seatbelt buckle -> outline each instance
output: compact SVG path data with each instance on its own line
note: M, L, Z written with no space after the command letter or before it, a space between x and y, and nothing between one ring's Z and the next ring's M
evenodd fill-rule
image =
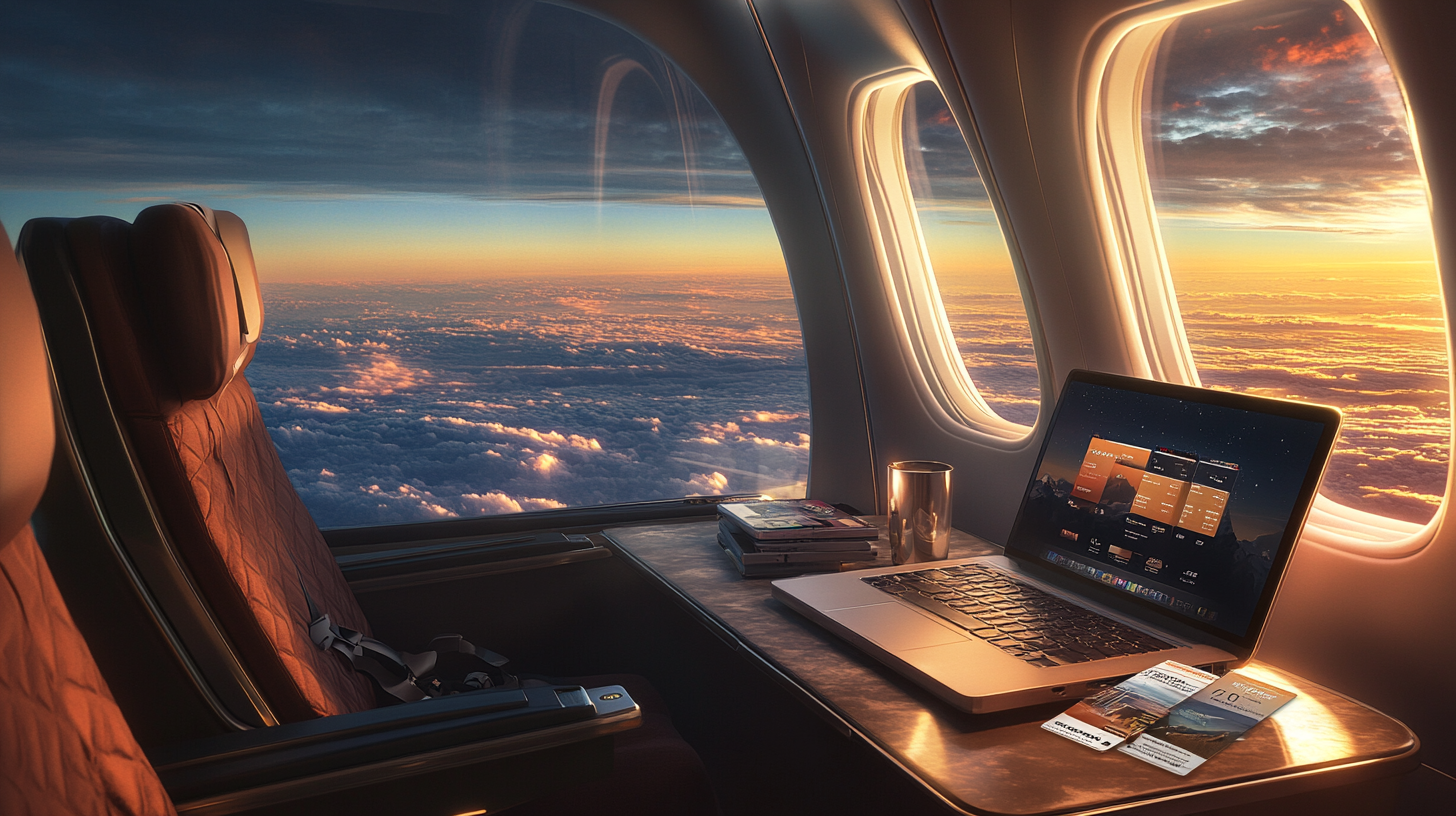
M310 623L309 628L310 638L315 645L322 650L328 650L333 644L335 637L333 626L328 614L324 613Z

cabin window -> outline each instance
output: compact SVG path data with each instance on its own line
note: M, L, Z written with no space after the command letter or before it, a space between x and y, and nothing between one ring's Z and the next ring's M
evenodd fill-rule
M250 227L266 300L266 333L247 372L285 467L320 526L330 527L439 519L714 494L804 495L809 455L807 370L786 268L761 193L733 136L692 82L651 46L598 18L547 3L300 3L291 1L239 4L62 2L31 5L7 18L1 71L8 91L0 137L10 158L0 173L0 215L14 236L29 217L107 214L129 219L154 201L193 200L238 213Z
M1414 534L1434 516L1446 493L1450 431L1447 338L1425 187L1400 89L1357 9L1342 2L1266 2L1249 0L1146 25L1125 36L1104 77L1100 131L1103 162L1115 178L1144 178L1124 171L1143 162L1147 187L1108 191L1121 208L1109 219L1148 319L1181 329L1149 344L1155 367L1173 379L1182 364L1191 380L1207 386L1335 405L1344 411L1343 432L1310 522L1358 532L1355 537L1390 541ZM1159 303L1174 304L1160 316Z
M1028 426L1035 424L1040 404L1038 368L1024 302L996 211L963 136L936 83L921 80L909 89L904 97L902 140L906 174L930 267L959 354L973 387L991 410L1006 420Z
M853 122L857 167L887 294L899 321L906 362L919 370L929 404L938 404L949 418L982 442L1018 442L1028 435L1039 411L1040 383L1031 330L1018 280L994 201L958 125L937 85L915 70L907 70L872 79L857 89Z

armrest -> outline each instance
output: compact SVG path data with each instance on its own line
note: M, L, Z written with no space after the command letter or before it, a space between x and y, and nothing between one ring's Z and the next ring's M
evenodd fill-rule
M610 734L640 725L640 710L625 690L616 685L586 690L579 686L547 685L509 690L488 690L191 741L156 752L151 759L180 813L235 813L269 805L270 812L288 812L271 806L287 803L301 812L339 811L347 799L367 803L362 812L371 812L387 801L409 802L406 810L457 812L487 808L491 812L608 772L611 760ZM458 802L470 806L450 810Z

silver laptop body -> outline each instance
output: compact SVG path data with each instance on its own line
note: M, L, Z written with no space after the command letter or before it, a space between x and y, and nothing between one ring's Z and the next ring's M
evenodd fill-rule
M1333 408L1074 370L1064 386L1003 555L785 579L773 582L773 596L962 710L983 713L1085 696L1166 659L1220 671L1246 662L1255 649L1337 434L1341 415ZM1062 662L1065 651L1040 653L1010 639L958 615L955 623L925 609L928 589L913 603L874 585L907 582L960 580L962 564L977 564L1005 573L1023 595L1038 590L1099 615L1167 646L1135 654Z

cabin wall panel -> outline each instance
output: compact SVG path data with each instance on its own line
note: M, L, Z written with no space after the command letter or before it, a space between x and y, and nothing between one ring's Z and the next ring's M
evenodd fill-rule
M874 425L875 466L878 479L891 460L934 458L956 466L953 516L956 527L999 541L1009 529L1037 441L1033 435L1018 441L987 440L949 416L944 407L933 402L917 364L908 358L898 319L891 305L895 299L882 272L868 207L860 192L852 123L857 92L874 79L907 69L935 75L902 9L892 0L873 0L828 4L798 0L762 0L755 4L804 134L824 200L854 320L867 399ZM953 86L947 95L956 109L963 107ZM873 505L884 510L883 484Z
M1081 336L1097 333L1092 309L1077 309L1078 287L1084 287L1069 270L1052 216L1053 207L1048 203L1029 126L1029 111L1023 104L1021 71L1016 60L1020 46L1014 34L1012 0L978 0L974 2L944 2L940 0L903 0L908 14L923 42L943 46L976 127L993 178L1006 209L1031 296L1027 305L1035 331L1043 338L1042 376L1045 410L1048 414L1068 370L1094 367ZM1105 268L1098 257L1096 271ZM1074 259L1079 254L1069 247L1068 251Z
M1045 269L1049 280L1042 284L1043 268L1029 268L1034 287L1048 294L1038 305L1043 321L1058 332L1056 341L1047 343L1059 380L1071 367L1146 376L1149 370L1134 340L1140 335L1131 308L1108 264L1087 165L1088 145L1096 136L1083 128L1083 83L1093 38L1108 20L1132 4L1119 0L1083 0L1071 3L1054 0L1020 0L1012 4L1012 32L1026 128L1041 200L1052 228L1059 266ZM967 19L957 29L971 24Z

